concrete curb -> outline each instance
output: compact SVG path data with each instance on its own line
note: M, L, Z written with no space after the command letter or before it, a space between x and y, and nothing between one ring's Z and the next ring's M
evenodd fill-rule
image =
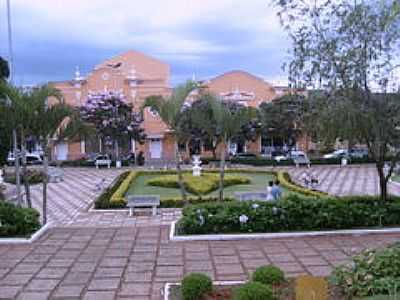
M51 228L52 224L51 223L47 223L46 225L42 227L32 235L31 236L28 240L28 238L0 238L0 245L9 244L28 244L32 243L42 236L47 230Z
M190 235L182 236L176 235L175 230L177 221L173 221L170 227L170 231L169 238L172 241L219 241L238 240L261 239L291 238L296 237L304 237L325 236L348 235L361 235L368 234L391 233L400 233L400 227L393 228L373 229L358 229L342 230L320 231L294 232L287 232L265 233L243 234L216 234L194 235Z
M170 300L169 296L170 296L172 286L179 286L182 284L180 283L167 283L164 285L164 289L162 291L162 295L164 300ZM228 285L236 285L245 283L247 281L213 281L213 285L221 286Z

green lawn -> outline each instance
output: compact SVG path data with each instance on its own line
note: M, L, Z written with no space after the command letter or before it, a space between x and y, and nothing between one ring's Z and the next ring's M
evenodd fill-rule
M148 195L152 194L156 195L160 195L162 199L175 198L180 197L180 193L179 189L171 188L166 188L146 185L146 182L150 179L161 176L158 174L153 175L147 174L149 175L142 175L138 176L130 186L126 194ZM274 180L275 176L269 174L255 173L228 173L232 175L237 175L249 177L251 180L251 184L247 184L231 186L224 189L225 196L229 197L233 197L234 192L257 191L266 190L266 187L269 181ZM204 196L218 196L218 190ZM283 188L283 193L285 194L289 193L289 191Z
M391 177L391 181L392 180L396 182L400 182L400 175L394 175Z

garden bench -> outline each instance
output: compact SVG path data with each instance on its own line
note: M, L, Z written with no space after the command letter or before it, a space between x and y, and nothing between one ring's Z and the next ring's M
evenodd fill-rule
M241 201L260 200L266 200L267 198L267 192L265 191L257 191L253 192L236 192L234 193L235 197Z
M131 217L133 214L135 206L136 207L152 207L152 216L156 216L157 212L157 208L160 204L160 196L158 195L132 195L128 196L128 201L127 205L130 209L129 214Z

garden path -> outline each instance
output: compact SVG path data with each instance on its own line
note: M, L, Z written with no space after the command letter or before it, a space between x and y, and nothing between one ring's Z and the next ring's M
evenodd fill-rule
M364 249L383 247L400 239L400 234L376 234L349 236L274 239L270 240L174 242L168 240L169 226L163 226L104 228L100 227L86 228L52 228L38 241L30 245L0 246L0 299L27 299L31 300L46 299L133 299L160 300L162 288L166 282L178 282L186 274L192 272L203 272L218 280L246 280L256 267L267 264L273 264L280 267L289 277L304 274L327 276L335 266L349 262L350 257Z

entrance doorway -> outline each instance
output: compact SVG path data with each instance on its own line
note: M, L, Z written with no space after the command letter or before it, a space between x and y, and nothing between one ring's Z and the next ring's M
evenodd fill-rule
M162 155L162 143L161 139L151 139L150 142L150 158L153 159L160 159Z

